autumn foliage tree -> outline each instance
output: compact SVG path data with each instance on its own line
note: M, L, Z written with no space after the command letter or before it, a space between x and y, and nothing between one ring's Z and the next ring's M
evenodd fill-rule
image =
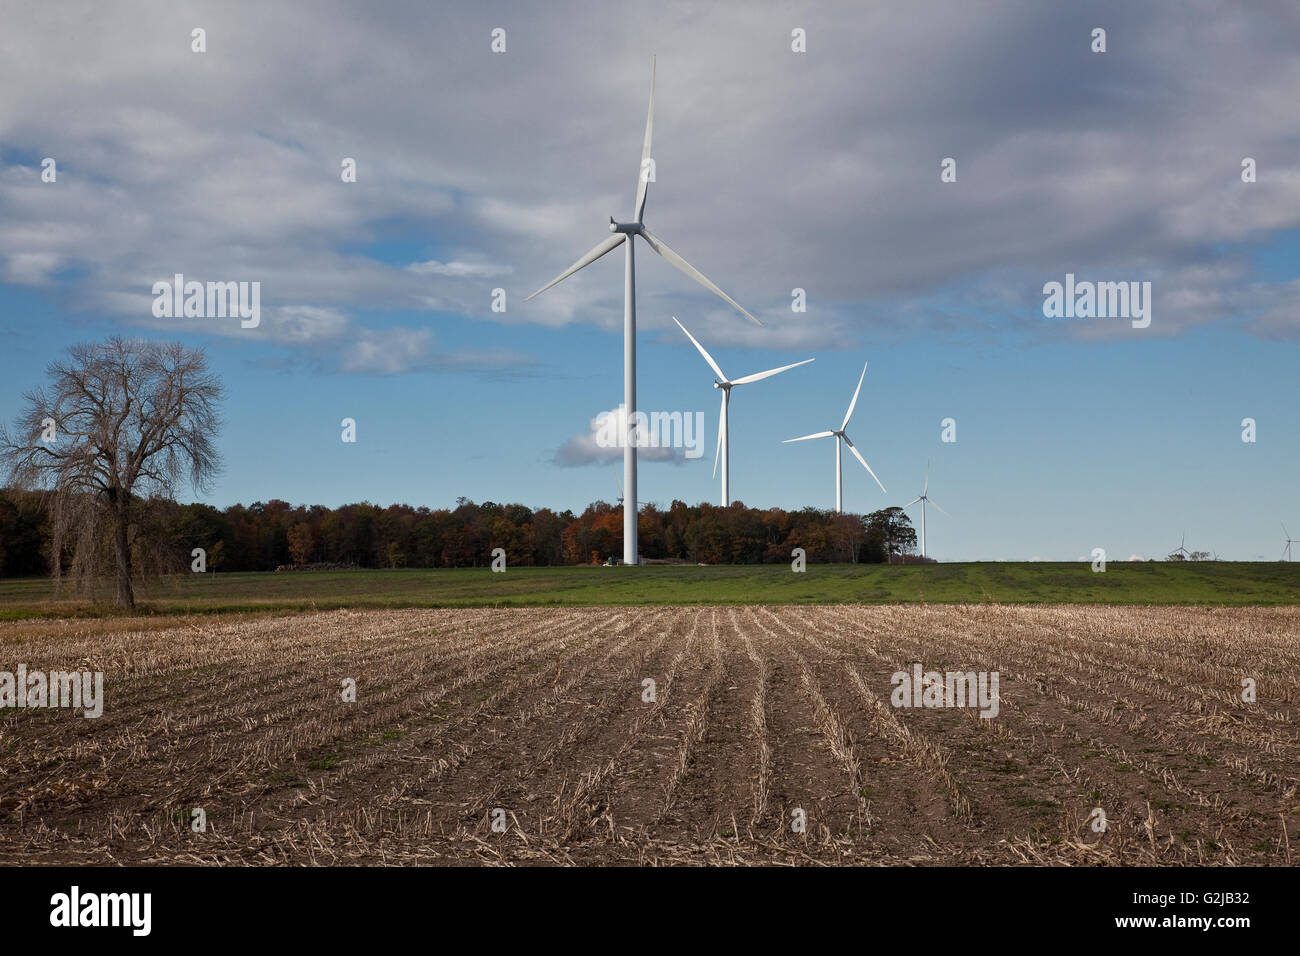
M287 535L290 554L295 564L304 565L310 562L315 545L311 525L306 522L299 522L291 527Z

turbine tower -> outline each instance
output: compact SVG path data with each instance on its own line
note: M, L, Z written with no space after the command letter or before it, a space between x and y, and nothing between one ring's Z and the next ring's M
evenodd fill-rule
M643 217L652 163L651 148L654 101L655 69L652 57L652 79L641 163L632 221L621 223L610 217L611 236L599 243L558 276L526 298L531 299L600 258L621 244L625 244L624 311L624 405L626 430L622 438L624 445L624 487L628 500L637 501L637 446L632 434L636 421L636 343L634 237L639 236L661 257L728 303L758 325L762 324L711 281L644 227ZM624 510L624 564L634 565L638 563L636 507Z
M820 432L784 441L786 443L826 437L836 437L836 511L842 513L842 471L840 439L844 442L884 492L887 493L883 485L854 445L845 430L853 412L858 398L867 367L866 362L853 397L839 429Z
M926 539L925 508L927 503L933 506L942 513L950 517L938 504L928 497L928 475L930 464L927 460L925 483L922 494L908 503L907 507L920 502L922 506L921 525L921 556L923 560L926 555Z
M778 368L742 377L733 381L728 379L717 363L704 348L674 316L673 320L691 341L717 376L713 386L722 392L717 446L715 450L714 477L718 474L719 456L721 460L721 504L724 508L729 505L729 400L732 387L756 382L815 360L810 359Z

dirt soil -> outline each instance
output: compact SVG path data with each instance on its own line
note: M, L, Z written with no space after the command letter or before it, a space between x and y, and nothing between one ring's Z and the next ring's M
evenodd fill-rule
M0 624L0 671L102 670L106 703L98 720L66 709L0 709L0 863L299 864L1066 864L1289 865L1300 848L1300 709L1300 609L947 606L892 606L402 610L102 624L86 620ZM974 706L894 707L892 676L915 662L928 671L999 672L998 714L984 718ZM1246 678L1255 682L1255 702L1241 700ZM344 682L355 681L356 702L344 701Z

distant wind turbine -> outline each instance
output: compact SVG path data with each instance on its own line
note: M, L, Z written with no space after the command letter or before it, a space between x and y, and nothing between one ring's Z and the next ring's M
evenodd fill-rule
M1291 539L1285 525L1282 523L1285 539L1285 546L1283 552L1285 554L1287 562L1292 560L1292 554L1291 545L1294 543L1300 543L1300 539Z
M711 281L644 227L643 216L652 162L651 149L654 102L655 66L652 57L652 80L640 171L632 221L621 223L610 218L611 236L596 245L557 277L527 297L526 302L625 243L624 376L624 406L629 434L624 435L624 483L626 493L632 501L637 501L637 447L629 432L635 427L636 395L636 343L634 237L639 236L661 257L728 303L758 325L762 324ZM637 510L624 508L624 564L637 564Z
M1182 554L1185 559L1190 557L1191 553L1185 547L1185 532L1184 532L1180 541L1180 547L1171 552L1171 556L1175 554Z
M927 462L925 482L922 494L908 503L907 507L920 502L922 506L921 523L921 558L926 557L926 539L925 508L927 503L933 506L942 513L948 516L951 516L928 496L928 482L929 462Z
M616 482L618 486L619 496L618 494L617 502L620 507L623 506L625 497L624 495L622 481L616 476ZM639 510L639 499L636 504Z
M729 506L729 401L731 390L735 386L753 383L815 360L811 359L739 378L733 381L728 379L717 363L704 348L674 316L673 320L691 341L717 376L714 387L722 391L717 447L715 449L714 478L718 473L719 456L721 460L721 506Z
M844 442L880 487L882 491L887 493L883 485L854 445L845 430L853 412L858 398L867 367L866 362L853 397L839 429L820 432L784 441L786 443L833 436L837 439L836 444L836 512L843 512L842 499L842 472L840 438Z

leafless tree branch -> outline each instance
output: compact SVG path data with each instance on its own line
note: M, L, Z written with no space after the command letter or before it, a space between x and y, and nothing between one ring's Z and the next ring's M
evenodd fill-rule
M51 384L26 393L24 409L11 430L0 423L0 465L8 469L7 485L48 492L52 518L52 562L57 580L63 573L65 552L71 555L70 571L77 580L88 580L110 562L116 569L118 604L133 608L132 544L150 497L173 497L183 483L202 491L220 471L220 458L213 441L220 427L219 406L224 390L217 376L208 370L204 353L178 344L114 338L102 343L73 345L66 359L52 363L47 371Z

